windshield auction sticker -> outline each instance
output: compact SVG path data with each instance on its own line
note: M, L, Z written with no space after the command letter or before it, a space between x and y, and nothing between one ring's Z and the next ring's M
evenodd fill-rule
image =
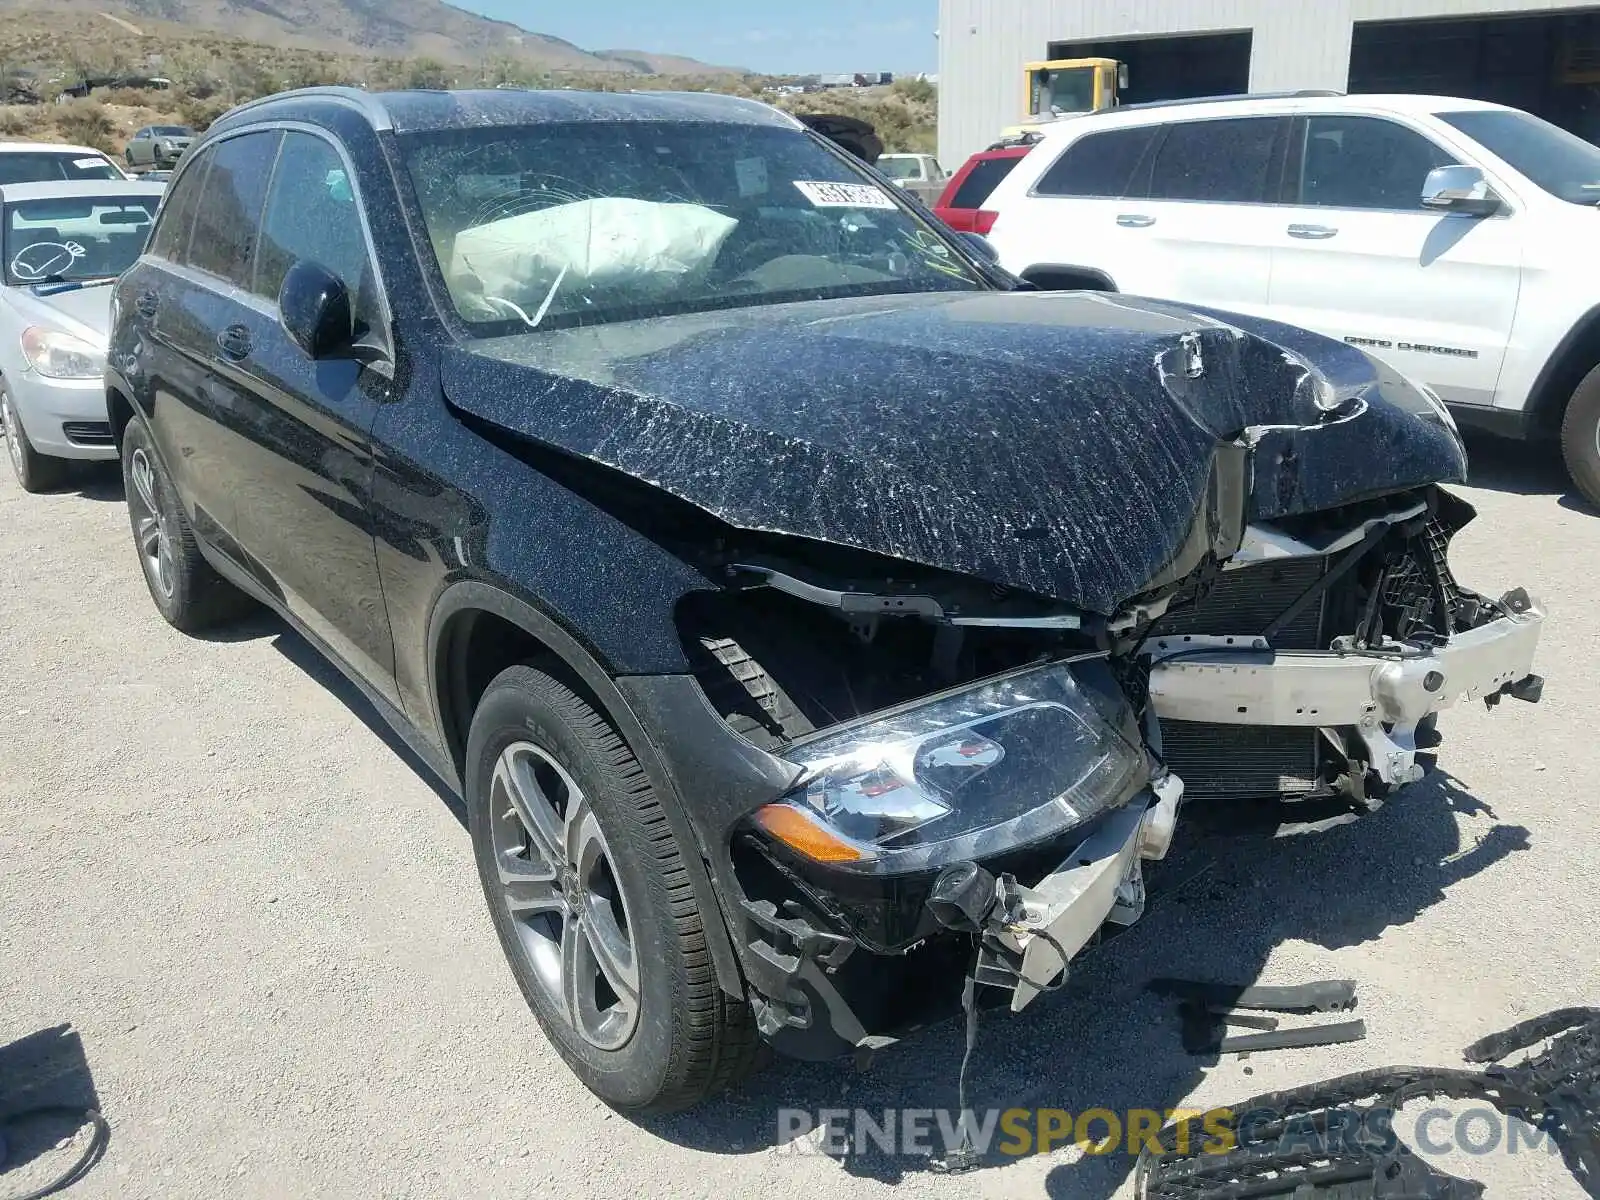
M896 208L894 201L880 189L868 184L809 181L794 181L794 186L802 192L813 206L821 208L832 207L865 208L892 210Z

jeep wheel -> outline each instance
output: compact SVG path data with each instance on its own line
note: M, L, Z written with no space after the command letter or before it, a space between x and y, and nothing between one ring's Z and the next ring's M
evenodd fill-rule
M63 485L68 472L68 465L65 460L40 454L32 447L22 426L13 401L3 382L0 382L0 431L4 436L9 460L19 484L25 492L36 494L50 491Z
M1563 455L1569 473L1578 490L1591 505L1600 508L1600 367L1596 367L1579 384L1567 408L1561 430L1561 440Z
M138 555L150 593L161 615L174 627L185 632L199 632L244 614L252 607L249 598L217 574L201 554L184 510L153 448L151 434L143 419L135 416L124 432L121 458L126 499Z
M556 1050L591 1091L620 1109L662 1113L691 1107L743 1076L754 1060L757 1042L751 1011L719 988L706 941L705 922L719 917L700 913L679 847L648 779L619 732L577 693L549 673L523 665L504 672L490 684L472 720L464 786L476 862L497 933L522 992Z

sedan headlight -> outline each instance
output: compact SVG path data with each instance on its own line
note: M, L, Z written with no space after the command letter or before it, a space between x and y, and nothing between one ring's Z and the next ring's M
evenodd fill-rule
M756 811L753 822L768 835L810 860L853 871L884 875L923 870L1021 847L1062 833L1127 800L1148 782L1148 763L1133 726L1119 728L1106 709L1125 704L1112 685L1097 698L1071 666L1059 663L1032 669L910 707L792 749L785 758L805 771L793 793ZM1082 664L1104 672L1101 662Z
M24 330L21 339L23 354L30 366L41 375L55 379L97 379L103 377L106 366L105 350L63 331L34 326Z

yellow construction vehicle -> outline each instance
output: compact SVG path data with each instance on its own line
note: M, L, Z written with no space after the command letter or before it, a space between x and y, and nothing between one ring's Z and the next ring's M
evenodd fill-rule
M1128 68L1126 63L1106 58L1082 58L1034 62L1025 65L1024 118L1022 123L1002 131L1002 137L1017 137L1063 116L1072 116L1113 107L1119 103L1121 94L1128 86Z

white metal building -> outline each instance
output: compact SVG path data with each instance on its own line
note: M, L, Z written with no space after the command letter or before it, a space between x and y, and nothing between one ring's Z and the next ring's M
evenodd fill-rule
M1023 116L1023 63L1044 59L1093 56L1119 58L1130 65L1129 103L1235 92L1319 89L1359 92L1400 91L1472 96L1526 108L1593 139L1600 139L1600 5L1542 0L940 0L940 159L951 169Z

